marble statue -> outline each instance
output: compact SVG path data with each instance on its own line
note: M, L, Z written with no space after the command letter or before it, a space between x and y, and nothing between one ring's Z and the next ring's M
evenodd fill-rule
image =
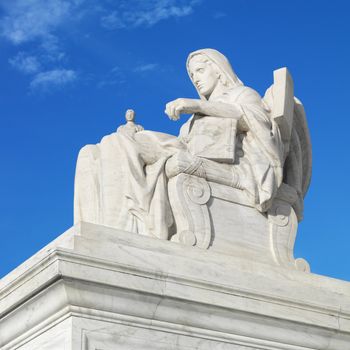
M119 127L117 131L103 138L99 144L84 146L79 153L76 171L74 217L75 222L84 221L206 249L210 248L226 254L243 254L262 261L272 260L278 264L308 270L308 264L302 259L293 259L293 247L298 222L302 219L304 197L310 181L311 171L311 148L304 110L300 101L294 97L293 82L286 68L274 71L274 82L263 98L253 89L245 86L235 73L225 56L214 49L203 49L190 53L186 65L189 76L199 95L198 99L179 98L166 104L165 112L171 120L178 121L183 113L192 115L182 126L178 137L162 133L144 130L140 125L135 124L135 113L131 109L126 112L127 123Z
M314 350L318 349L341 350L350 349L350 283L310 273L308 262L294 257L293 250L298 224L303 216L303 201L311 178L311 147L303 104L294 96L293 79L286 68L274 70L272 83L263 97L240 81L225 57L215 50L205 49L192 52L187 59L187 71L199 95L198 99L179 98L166 104L165 111L172 120L178 120L184 113L192 116L183 124L179 137L142 129L138 124L133 109L126 110L126 123L96 144L83 147L78 156L75 185L75 225L6 276L0 280L0 349L5 350L101 349L246 350Z

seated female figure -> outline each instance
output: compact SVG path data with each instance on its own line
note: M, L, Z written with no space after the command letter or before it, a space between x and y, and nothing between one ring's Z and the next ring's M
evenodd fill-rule
M243 85L234 72L225 56L215 50L205 49L191 53L187 61L187 71L201 99L190 99L180 98L167 104L165 112L172 120L178 120L182 114L192 114L191 118L182 126L179 137L150 131L140 131L139 127L131 125L120 127L117 132L103 138L100 144L85 146L79 154L77 166L75 193L75 221L88 221L142 234L168 239L173 220L172 213L168 198L167 185L168 179L182 172L190 174L240 189L246 192L252 203L259 211L266 211L282 181L283 173L283 146L277 125L270 119L269 112L257 92Z

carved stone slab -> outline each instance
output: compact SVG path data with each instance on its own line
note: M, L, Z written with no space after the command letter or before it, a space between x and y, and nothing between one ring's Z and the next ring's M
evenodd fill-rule
M231 257L194 247L190 247L92 224L83 223L72 228L0 281L0 349L5 350L13 349L68 350L116 350L158 349L189 350L199 349L210 350L311 350L321 349L346 350L350 343L350 283L276 266L269 266L250 259Z

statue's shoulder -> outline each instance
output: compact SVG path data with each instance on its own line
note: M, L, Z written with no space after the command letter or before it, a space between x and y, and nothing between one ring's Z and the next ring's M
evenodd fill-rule
M230 89L226 92L229 98L235 102L256 103L261 103L261 97L257 91L247 86L241 85Z

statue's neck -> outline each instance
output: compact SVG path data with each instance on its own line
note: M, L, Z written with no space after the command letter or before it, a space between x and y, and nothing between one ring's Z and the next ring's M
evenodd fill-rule
M227 89L227 87L223 86L220 82L215 88L209 97L207 97L207 100L210 101L214 101L220 98L224 93Z

